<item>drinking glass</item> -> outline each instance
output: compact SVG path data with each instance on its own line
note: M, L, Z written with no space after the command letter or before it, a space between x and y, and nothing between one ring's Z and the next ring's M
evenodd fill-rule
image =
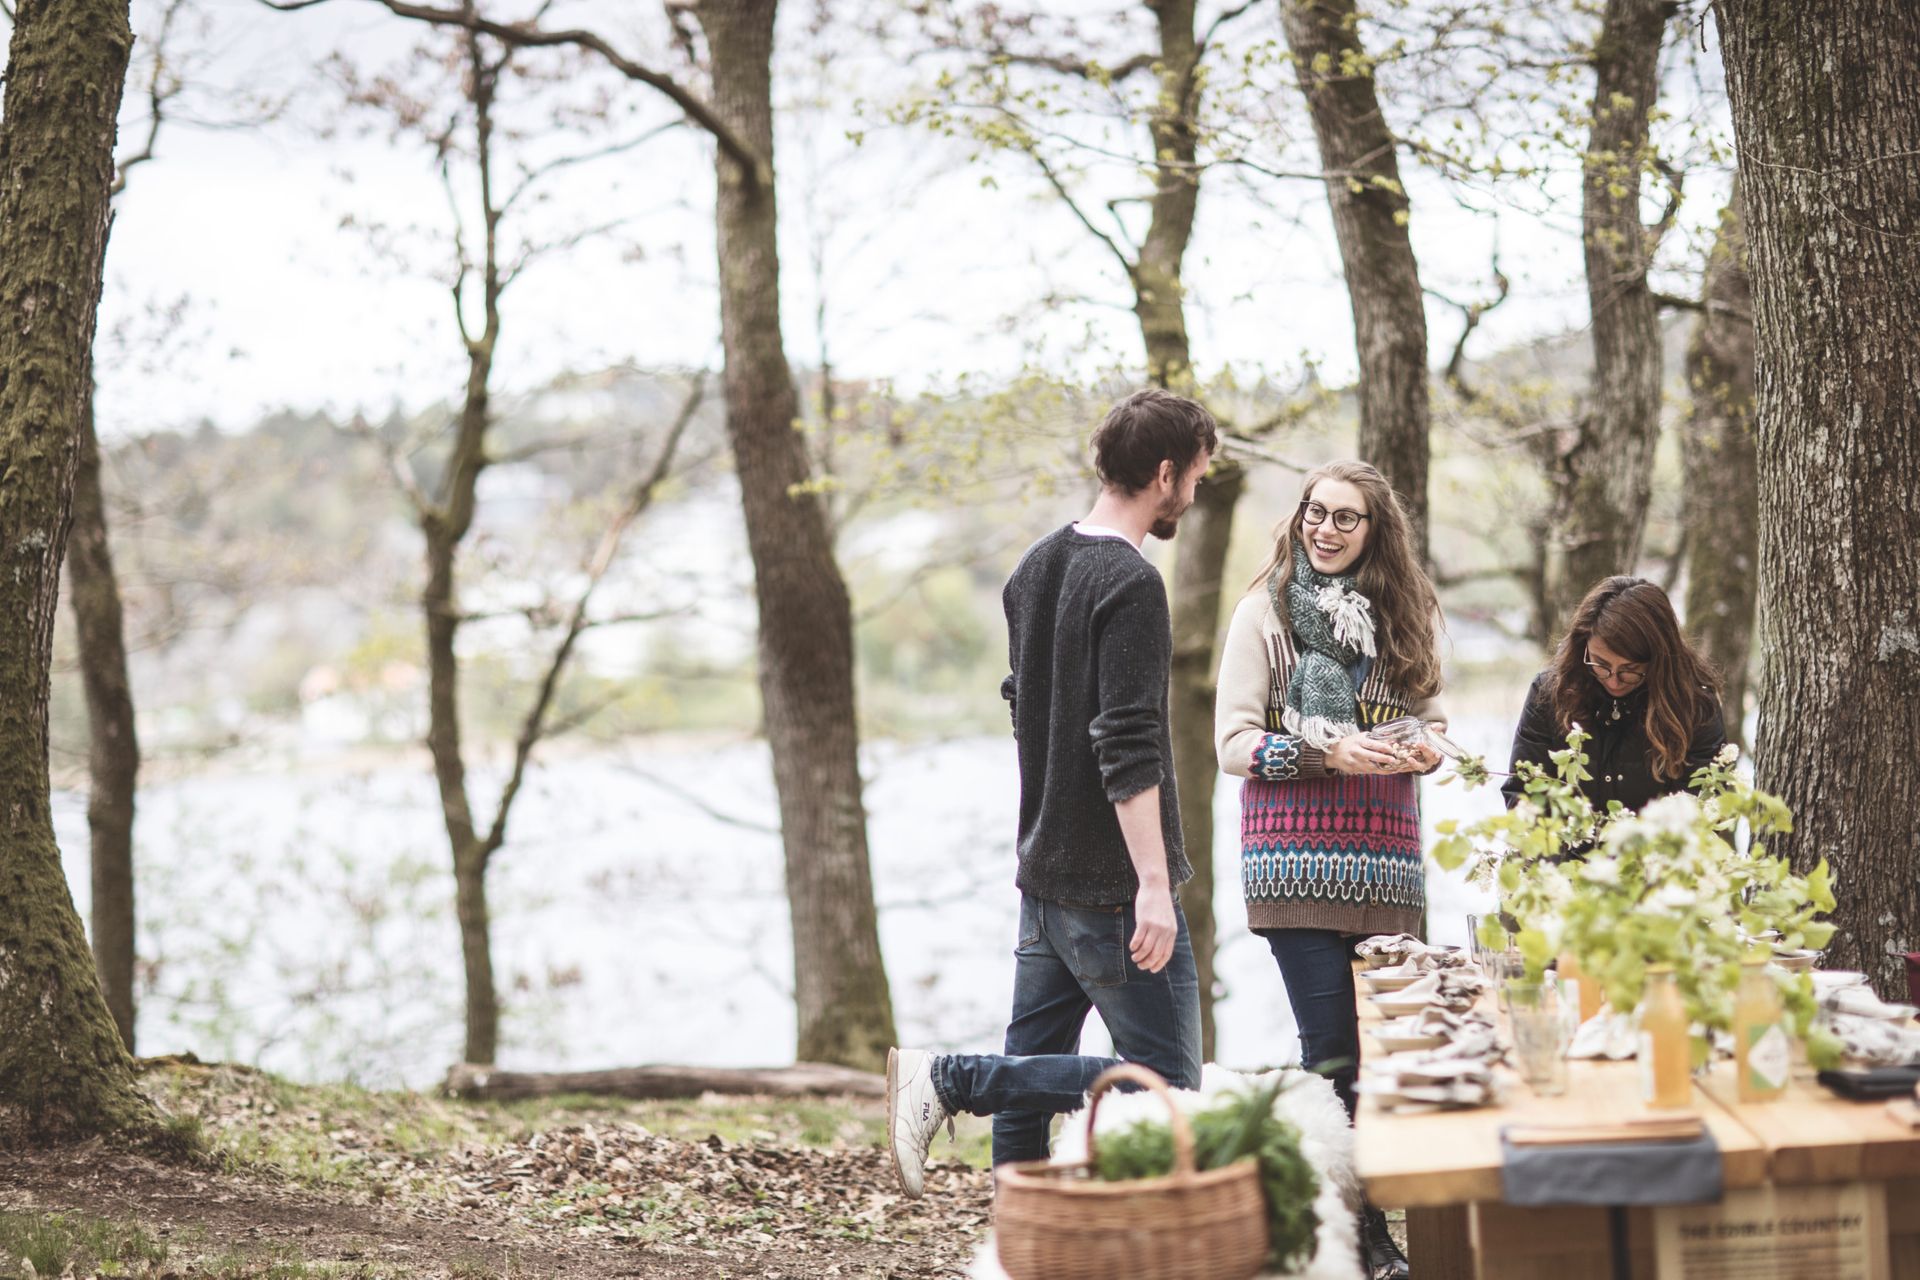
M1568 1086L1567 1052L1572 1039L1558 984L1550 982L1509 981L1504 988L1518 1067L1524 1080L1540 1096L1555 1096L1565 1093Z

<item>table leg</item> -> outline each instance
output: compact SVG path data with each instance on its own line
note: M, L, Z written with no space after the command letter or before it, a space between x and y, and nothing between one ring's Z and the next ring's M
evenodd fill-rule
M1475 1275L1467 1206L1461 1205L1429 1208L1409 1208L1406 1212L1409 1260L1415 1274L1422 1280L1474 1280Z

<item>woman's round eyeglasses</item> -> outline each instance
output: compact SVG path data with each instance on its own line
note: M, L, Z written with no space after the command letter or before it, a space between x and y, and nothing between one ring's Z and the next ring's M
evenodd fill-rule
M1623 685L1630 686L1638 685L1647 675L1644 667L1638 670L1629 670L1624 667L1616 668L1606 663L1593 660L1590 648L1583 660L1585 665L1589 667L1597 679L1604 681L1616 679Z
M1308 500L1301 503L1303 524L1316 528L1330 518L1335 528L1341 532L1351 532L1356 529L1361 521L1371 519L1370 515L1344 508L1330 510L1318 502Z

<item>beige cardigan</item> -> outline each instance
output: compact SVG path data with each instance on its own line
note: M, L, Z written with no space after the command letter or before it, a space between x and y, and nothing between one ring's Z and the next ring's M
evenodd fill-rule
M1254 748L1270 733L1283 732L1280 717L1296 656L1290 630L1279 623L1264 587L1245 595L1234 611L1223 648L1216 694L1215 742L1220 769L1238 777L1251 777ZM1386 685L1377 666L1357 694L1363 726L1408 714L1445 724L1447 717L1438 696L1414 703ZM1322 751L1302 742L1300 748L1298 777L1325 776L1328 772Z

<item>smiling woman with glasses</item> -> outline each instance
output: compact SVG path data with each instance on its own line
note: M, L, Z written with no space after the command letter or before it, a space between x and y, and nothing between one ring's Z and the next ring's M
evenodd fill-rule
M1216 748L1221 769L1244 780L1241 786L1241 873L1248 923L1274 955L1301 1038L1302 1062L1329 1075L1351 1117L1360 1047L1352 963L1354 942L1367 934L1420 932L1424 928L1425 886L1417 776L1437 768L1441 760L1418 722L1443 725L1438 597L1414 547L1406 509L1378 469L1361 461L1330 462L1306 475L1298 507L1277 527L1272 552L1232 616L1222 654L1216 693ZM1378 1208L1364 1206L1359 1232L1370 1280L1406 1276L1409 1269ZM1412 724L1407 738L1374 729Z
M1614 799L1635 811L1654 798L1685 789L1693 773L1710 761L1726 742L1717 679L1709 664L1687 643L1666 593L1658 585L1637 577L1617 576L1602 580L1581 602L1549 668L1534 680L1514 739L1511 769L1524 759L1551 770L1550 753L1565 748L1566 735L1576 722L1593 737L1586 745L1589 777L1580 788L1599 811ZM1503 787L1510 806L1524 793L1523 781L1510 776Z

